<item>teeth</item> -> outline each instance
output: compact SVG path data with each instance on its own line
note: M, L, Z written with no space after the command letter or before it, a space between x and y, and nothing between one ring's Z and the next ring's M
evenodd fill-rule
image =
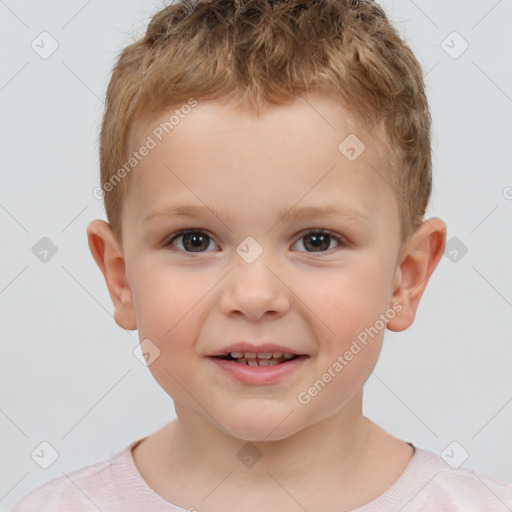
M232 352L228 354L238 363L253 366L271 366L285 362L297 355L293 353L271 352L260 353L248 352Z
M265 359L253 358L249 359L241 358L236 360L237 362L238 363L246 365L255 366L271 366L276 365L281 363L283 361L281 361L277 359Z
M278 359L284 357L288 359L294 357L295 354L291 353L273 352L259 353L245 352L231 352L231 357L235 359L239 359L243 358L248 359L257 359L255 358L269 360L273 358Z

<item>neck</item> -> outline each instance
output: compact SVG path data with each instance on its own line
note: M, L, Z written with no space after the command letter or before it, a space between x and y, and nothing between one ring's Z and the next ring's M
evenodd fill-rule
M171 424L172 428L171 454L168 459L172 466L197 475L204 475L207 480L220 482L229 472L235 472L247 491L251 489L261 492L262 486L276 486L268 474L280 475L279 482L293 485L298 482L303 482L306 474L311 482L311 475L318 475L318 480L324 480L326 474L336 474L336 479L347 482L356 477L357 471L366 461L372 427L372 423L362 415L361 408L362 396L358 394L352 401L334 414L286 438L268 441L262 440L244 440L233 437L214 424L175 404L178 419Z
M234 496L237 510L264 510L271 512L289 508L292 498L310 510L319 509L327 503L334 504L339 512L350 511L371 501L392 486L407 466L412 456L412 448L404 442L392 436L361 414L362 392L340 410L330 416L283 439L248 441L231 436L216 424L204 419L175 403L177 419L150 436L134 456L138 468L154 490L170 502L187 509L193 500L200 499L204 510L233 510Z

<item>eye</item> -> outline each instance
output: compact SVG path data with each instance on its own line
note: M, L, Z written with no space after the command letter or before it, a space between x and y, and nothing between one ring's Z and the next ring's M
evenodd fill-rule
M307 249L308 247L314 250L305 252L327 252L331 244L332 240L336 241L339 245L332 250L340 249L338 247L345 245L345 241L343 237L327 230L317 229L312 229L304 233L301 237L303 247Z
M338 249L346 244L343 237L327 230L317 229L310 229L300 237L303 241L302 246L306 248L306 252L311 252L315 253ZM193 252L198 253L205 252L209 245L213 241L207 233L198 229L185 229L176 233L165 245L172 246L177 241L181 239L181 244L176 245L177 249L186 252ZM333 240L339 244L333 249L329 249Z
M182 247L177 247L181 250L183 250L186 252L206 252L202 250L208 247L210 241L212 241L208 234L203 231L195 229L186 229L180 231L173 236L165 245L172 245L174 241L182 238Z

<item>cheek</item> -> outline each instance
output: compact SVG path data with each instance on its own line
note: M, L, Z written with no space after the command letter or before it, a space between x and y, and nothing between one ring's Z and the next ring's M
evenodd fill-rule
M190 331L193 325L197 325L197 316L204 307L203 301L207 299L208 292L215 284L215 276L208 277L205 273L201 274L192 270L176 270L159 262L139 268L138 272L134 274L134 283L132 287L134 294L134 302L137 318L137 325L141 337L150 338L154 337L159 343L166 344L168 339L176 337L176 333L185 328Z
M194 348L199 332L200 321L198 317L202 312L208 299L207 292L212 287L207 276L181 270L179 272L166 265L149 264L140 268L134 279L134 301L136 306L137 324L140 340L150 340L157 347L158 355L149 366L149 370L160 386L178 402L185 401L191 398L179 383L185 383L192 388L198 383L194 381L200 377L189 371L197 362L198 355Z
M334 269L306 278L302 275L298 292L299 296L308 307L304 310L319 329L318 334L325 334L325 342L337 349L348 343L366 328L375 324L381 313L385 313L388 306L389 292L387 285L387 278L381 261L376 257L362 251L354 255L354 259L349 262L342 268Z

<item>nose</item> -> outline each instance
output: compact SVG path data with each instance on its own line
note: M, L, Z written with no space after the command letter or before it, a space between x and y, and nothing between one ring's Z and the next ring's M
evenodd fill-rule
M243 316L252 321L257 321L266 316L280 318L289 308L289 290L280 278L275 270L268 267L266 259L261 256L250 264L240 259L236 261L234 267L226 278L221 303L221 310L228 317Z

